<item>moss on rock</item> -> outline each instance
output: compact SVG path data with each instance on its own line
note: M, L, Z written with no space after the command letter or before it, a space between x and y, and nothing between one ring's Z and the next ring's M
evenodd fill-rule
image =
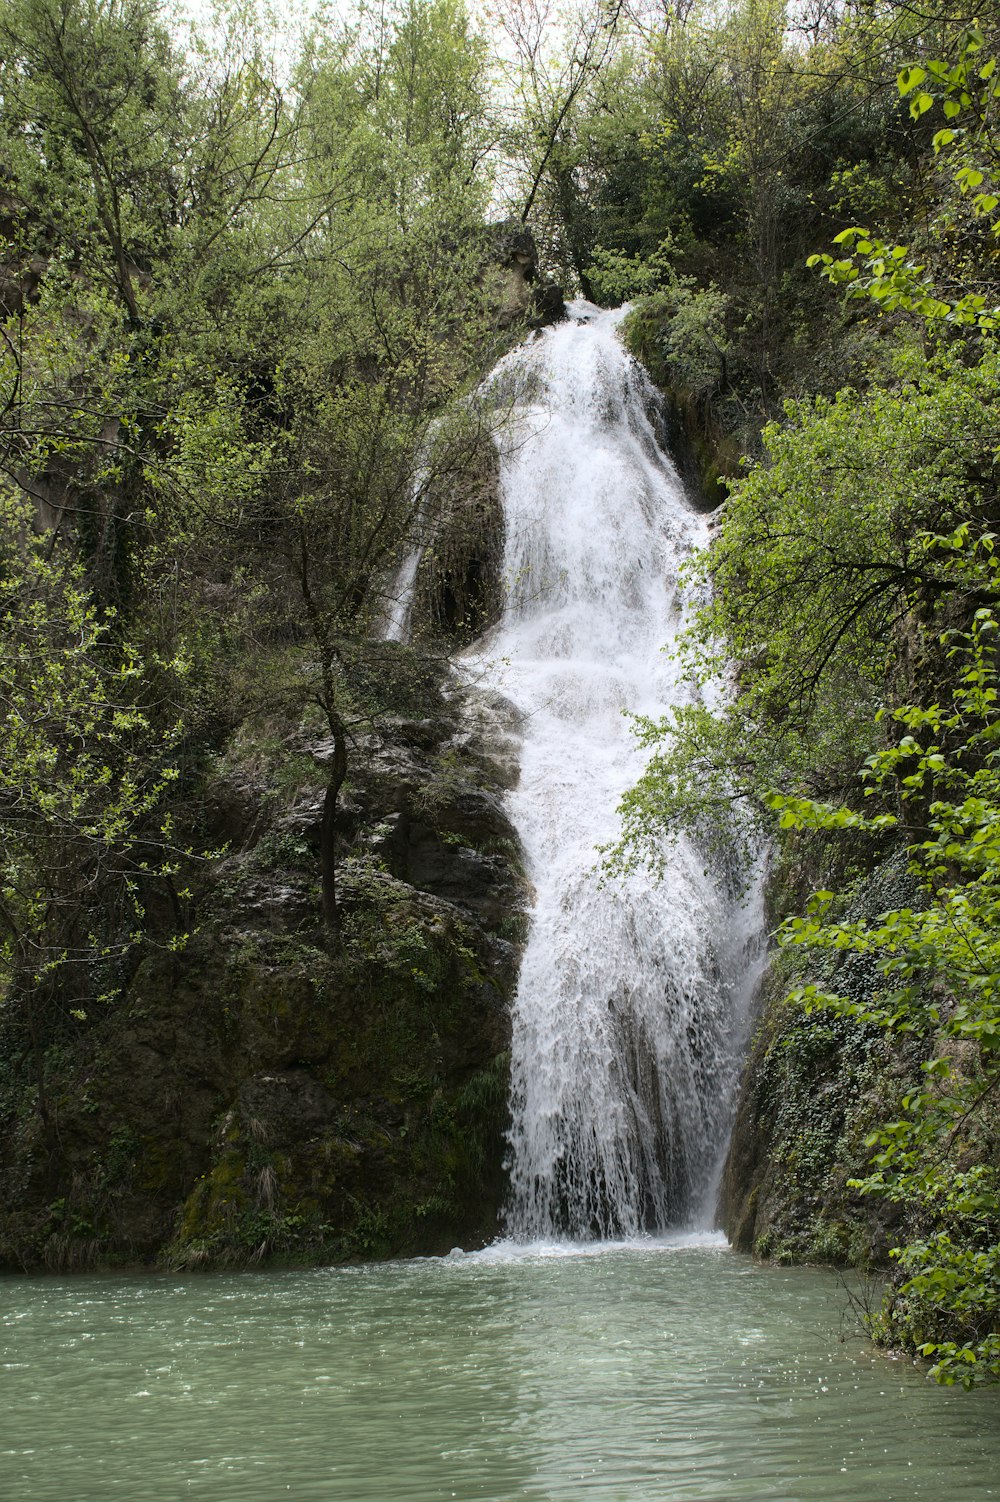
M802 952L786 949L775 952L758 998L758 1020L743 1075L735 1126L723 1177L719 1218L735 1246L767 1260L850 1263L862 1267L884 1264L898 1224L897 1208L872 1196L860 1197L850 1182L864 1174L870 1157L867 1136L884 1119L886 1102L898 1099L918 1074L921 1049L848 1017L819 1012L808 1015L787 999L790 989L807 979L819 981L854 1000L868 1001L882 980L869 956L813 957L807 976ZM906 897L908 879L897 861L888 861L858 879L844 901L845 917L873 916ZM772 900L800 889L803 868L825 852L789 841L770 883Z

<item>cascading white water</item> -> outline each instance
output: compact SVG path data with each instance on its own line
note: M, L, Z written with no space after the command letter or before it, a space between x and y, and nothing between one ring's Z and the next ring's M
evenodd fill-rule
M729 1121L759 912L729 894L724 876L684 837L670 847L662 880L638 871L627 882L601 881L596 847L617 838L619 799L643 768L624 711L657 714L695 694L667 654L682 619L676 574L687 553L706 539L705 522L687 503L675 470L659 448L649 416L653 395L648 379L616 338L617 315L577 302L569 319L509 355L492 378L499 388L528 391L500 445L508 603L502 622L466 657L469 672L499 688L523 714L521 776L508 807L523 844L535 900L513 1017L509 1232L517 1238L616 1236L711 1220L718 1166Z

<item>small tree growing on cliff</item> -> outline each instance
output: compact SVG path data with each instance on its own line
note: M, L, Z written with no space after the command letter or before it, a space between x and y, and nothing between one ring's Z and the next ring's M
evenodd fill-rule
M381 642L392 581L417 524L465 506L483 462L488 423L472 389L504 345L490 294L489 243L483 224L488 199L485 50L460 4L445 0L423 5L410 2L382 15L378 26L326 36L314 44L299 75L308 128L317 149L307 172L338 180L341 190L311 244L311 264L298 283L310 329L275 371L275 397L285 437L276 454L273 481L284 560L302 602L311 685L330 737L321 833L322 910L328 928L337 929L335 825L339 795L347 772L351 722L377 708L390 650Z
M490 421L483 407L474 400L456 401L439 412L408 412L393 400L392 382L357 383L323 402L316 413L321 425L309 434L298 433L300 448L284 508L287 518L286 561L294 575L304 608L311 694L321 710L330 739L326 754L327 783L324 797L320 841L323 918L330 930L337 931L336 828L338 801L347 773L352 726L389 707L398 691L398 647L383 640L401 553L435 527L474 527L480 514L485 449L490 443Z

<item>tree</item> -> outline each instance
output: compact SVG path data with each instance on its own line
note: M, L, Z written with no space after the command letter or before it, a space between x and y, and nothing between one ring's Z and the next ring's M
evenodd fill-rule
M941 638L957 676L951 701L907 705L893 711L891 721L901 732L896 742L869 757L865 774L870 795L895 794L901 813L870 815L777 793L768 800L786 829L905 831L911 841L908 858L920 901L870 922L837 920L834 893L814 893L806 916L786 920L780 939L808 955L827 951L872 956L883 982L868 1001L859 1003L813 983L798 986L791 997L809 1013L827 1011L879 1026L892 1036L916 1034L924 1043L923 1083L904 1096L899 1117L884 1122L867 1140L873 1154L870 1170L854 1185L864 1193L886 1197L904 1207L908 1236L893 1253L898 1270L880 1311L868 1320L875 1337L934 1358L933 1375L946 1384L1000 1382L1000 1179L997 1168L1000 1122L996 1094L1000 1081L1000 785L996 609L985 605L976 610L970 630L949 630ZM965 528L928 546L949 552L997 599L1000 571L991 534L971 545Z
M517 212L522 222L535 224L554 264L567 255L572 276L586 296L591 296L588 272L589 248L579 219L585 211L578 176L582 155L576 135L577 119L587 111L588 95L617 55L624 14L622 0L578 6L563 22L561 40L553 45L552 32L561 20L549 0L534 0L529 4L506 0L495 11L512 54L505 68L508 89L518 104L514 127L508 134L517 170Z
M929 329L944 332L957 328L993 330L1000 320L1000 302L994 237L1000 230L1000 158L996 130L1000 85L996 77L1000 35L987 36L975 23L962 27L947 56L924 55L898 73L898 89L914 122L925 120L938 105L946 123L930 137L937 189L928 222L911 245L891 243L877 230L852 225L837 236L840 254L818 253L809 258L836 285L845 285L849 299L871 299L885 313L898 310L917 316Z
M362 24L319 42L308 56L301 81L310 136L318 148L309 172L337 175L340 189L316 233L314 257L299 287L310 323L299 317L296 347L287 349L275 374L273 401L281 416L270 489L277 501L278 551L302 601L309 690L322 712L330 740L321 834L322 909L327 927L337 931L336 828L338 799L348 768L352 724L370 719L392 696L394 652L380 640L398 564L424 534L448 527L465 507L474 508L490 422L474 395L475 385L509 336L499 332L491 282L490 245L483 220L488 188L488 140L483 131L485 56L462 8L449 0L382 11L374 28Z
M335 398L318 415L321 424L311 435L300 432L299 442L309 444L315 456L311 480L297 480L283 501L289 543L288 566L295 570L305 612L306 679L310 695L321 710L330 739L325 752L327 775L320 835L322 912L329 931L339 930L337 891L337 824L339 796L348 773L352 738L358 726L367 726L407 697L403 680L414 670L396 643L383 640L403 538L412 546L459 527L472 530L482 514L476 480L482 469L484 445L490 445L490 420L475 403L457 404L433 416L399 409L384 386L364 384Z
M0 51L4 64L5 171L22 212L34 220L55 253L69 254L103 282L135 330L143 325L142 278L164 246L172 219L170 165L177 155L177 135L182 123L177 62L153 0L21 0L7 9L0 30Z
M59 1019L84 1018L89 1007L115 994L127 977L129 960L142 932L146 896L153 879L170 879L182 855L172 840L167 799L178 773L174 759L181 727L164 721L151 693L169 697L171 682L186 671L183 661L145 662L133 644L117 636L113 614L96 606L79 565L51 531L38 531L29 501L6 485L0 491L0 607L5 645L0 670L0 960L8 1006L27 1035L43 1122L53 1125L45 1090L43 1054Z

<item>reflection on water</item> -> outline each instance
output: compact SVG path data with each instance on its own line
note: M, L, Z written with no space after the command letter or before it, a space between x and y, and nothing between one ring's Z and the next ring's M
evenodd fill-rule
M815 1269L758 1269L710 1237L625 1246L497 1248L472 1256L320 1271L231 1275L3 1280L0 1497L83 1502L118 1496L136 1502L173 1502L184 1496L264 1502L286 1496L347 1502L515 1502L666 1502L780 1498L787 1502L903 1502L1000 1498L1000 1409L995 1394L942 1392L911 1366L872 1353L850 1321L836 1276Z

